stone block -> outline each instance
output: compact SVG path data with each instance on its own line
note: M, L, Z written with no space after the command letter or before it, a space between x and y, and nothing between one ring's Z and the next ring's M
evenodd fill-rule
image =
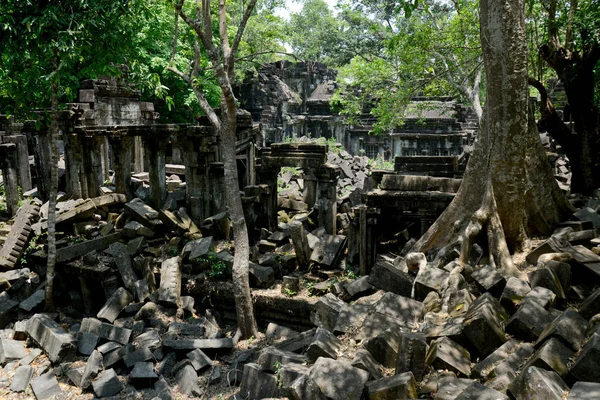
M555 305L556 296L551 290L541 286L537 286L530 291L524 298L523 301L533 300L538 302L543 308L547 309Z
M600 383L600 336L598 333L594 333L578 355L571 368L570 374L576 379L580 381L593 382Z
M564 289L562 286L558 277L552 269L546 266L545 267L539 268L529 273L528 275L531 287L534 288L538 286L544 287L552 291L558 298L562 299L566 299L566 294Z
M411 372L405 372L405 373L383 378L366 383L366 387L368 394L370 400L387 400L410 399L414 399L418 398L417 384Z
M516 375L517 371L521 365L523 365L526 360L531 357L535 350L534 346L530 343L523 342L516 347L514 352L510 354L507 358L495 367L493 372L494 376L497 376L509 373Z
M133 340L133 344L138 348L142 348L146 347L150 350L153 350L159 347L161 343L160 335L157 329L149 329L149 330L139 335Z
M181 260L179 256L167 259L162 262L160 271L161 275L159 294L158 298L159 302L172 307L178 307L181 295L181 267L180 269Z
M81 323L80 332L89 332L94 333L103 339L116 342L124 345L128 343L132 332L131 329L128 329L104 323L94 318L84 318Z
M312 342L307 348L306 355L310 361L314 362L318 357L324 357L336 359L342 347L342 342L329 331L318 327Z
M510 277L507 281L500 298L500 302L507 310L514 311L523 298L531 291L530 285L525 281L515 277Z
M254 288L258 288L265 289L270 288L274 284L275 280L275 273L273 268L256 264L252 262L249 262L249 276L250 286Z
M505 311L498 301L488 292L472 303L465 317L462 334L476 354L482 357L486 357L493 352L506 341L503 326L506 315Z
M421 320L424 307L422 303L413 299L392 293L385 293L376 303L374 312L381 314L387 315L401 322L408 328L416 328Z
M152 352L147 347L143 347L138 349L123 356L123 360L125 364L128 368L132 368L136 363L151 360L153 356Z
M252 363L248 363L244 365L244 371L239 393L242 398L255 399L273 398L280 397L280 389L278 386L276 376L267 372L262 370L258 364Z
M5 328L9 323L13 322L16 318L19 305L19 302L15 301L11 299L6 296L0 296L0 329Z
M536 400L540 399L549 400L562 400L565 393L570 389L555 371L547 371L533 366L523 370L517 378L509 388L510 394L515 398L525 400Z
M580 304L578 312L585 319L589 321L593 316L600 313L600 288L595 291L589 296Z
M457 343L446 337L443 337L431 342L426 359L426 364L436 369L446 369L468 377L471 373L470 359L470 355L468 351Z
M447 271L429 265L421 269L420 269L414 282L414 291L415 299L421 301L425 299L429 292L434 291L439 292L444 281L448 278L449 274Z
M164 348L169 348L175 350L186 350L191 351L196 349L207 350L228 350L233 348L233 341L231 338L209 339L176 339L168 338L163 340L162 344Z
M476 270L471 274L471 277L475 282L482 293L487 292L491 293L494 297L499 298L502 294L503 290L507 283L504 277L494 268L491 266L488 265Z
M205 368L213 365L212 361L201 349L196 349L186 354L187 358L191 361L193 368L198 372Z
M369 282L369 276L365 275L348 283L343 286L350 299L353 299L360 296L369 294L374 291L374 287Z
M473 380L460 378L457 378L451 375L452 376L442 376L437 383L437 392L435 396L435 400L453 400L464 390L476 381Z
M47 314L36 314L27 321L27 331L29 335L45 352L51 362L56 363L71 361L75 357L77 347L75 338L72 334L68 333Z
M374 337L370 337L364 341L363 346L373 357L377 361L387 368L396 368L398 356L398 351L400 344L400 332L396 329L391 329L385 330L385 331Z
M85 390L91 385L92 381L99 373L103 368L103 359L102 355L99 351L95 350L88 359L84 369L81 376L79 383L79 387Z
M386 261L377 261L369 275L369 283L375 287L382 290L410 298L413 285L413 279L407 274Z
M33 294L25 300L20 303L19 306L20 309L26 312L31 312L40 308L44 304L45 298L45 289L40 289Z
M269 323L265 332L265 337L272 339L279 339L285 337L289 338L297 336L298 332L289 328L271 322Z
M374 306L371 304L353 303L355 304L344 304L341 308L337 318L335 326L333 330L334 333L347 333L354 332L363 325L364 320L373 312Z
M308 378L314 381L321 391L327 398L335 400L360 400L365 386L369 376L369 372L353 367L349 362L325 358L318 358L310 371Z
M54 397L58 395L62 392L59 385L57 380L53 373L49 372L34 379L30 382L32 390L35 396L36 400L41 400Z
M511 354L515 351L519 344L518 340L512 339L506 342L487 357L476 365L472 370L472 376L483 379L486 379L493 376L493 372L496 367Z
M137 388L151 387L158 379L158 375L155 373L153 363L151 362L137 362L134 366L133 370L130 373L128 382L132 385Z
M10 339L0 339L0 365L4 365L9 362L19 360L27 356L27 354L24 347L22 343L18 341Z
M311 322L318 327L330 330L334 329L340 312L345 303L332 294L329 293L324 296L320 297L318 301L314 306L314 310L311 314Z
M509 400L508 396L495 390L488 387L478 382L474 382L462 391L454 400Z
M351 363L352 366L369 372L370 376L369 380L379 379L383 377L382 369L383 369L382 365L374 359L370 352L365 349L358 349Z
M556 337L562 341L575 351L577 351L582 346L586 336L586 332L589 327L589 323L576 312L571 309L567 309L559 316L554 319L543 331L536 342L536 347L550 337Z
M23 392L27 389L35 371L35 369L28 365L22 365L16 369L13 379L11 383L11 391L16 392Z
M342 235L323 235L317 244L315 245L311 255L310 260L322 266L322 267L330 269L335 267L339 262L347 244L346 236Z
M94 393L98 398L109 397L114 396L123 390L123 386L119 380L117 375L113 369L109 369L102 372L98 377L92 384Z
M121 312L129 303L133 301L132 295L124 288L120 287L109 297L104 305L97 314L97 318L106 320L111 323L115 321ZM135 289L135 283L134 286Z
M427 346L425 334L420 333L401 333L400 336L399 345L397 353L396 374L411 372L416 381L421 381L426 373L425 361L427 354Z
M80 354L89 356L93 352L97 345L100 338L96 334L89 332L78 332L76 337L77 339L77 350Z
M523 369L533 366L548 370L554 370L557 374L563 378L568 374L568 363L575 353L556 338L550 338L537 350L524 366Z
M298 364L307 364L309 359L306 355L302 355L295 353L278 349L272 346L270 346L261 351L256 363L260 366L262 370L275 373L277 372L277 366L280 366L293 363Z
M566 400L594 400L600 398L600 383L586 382L576 382L573 386Z
M184 247L182 251L181 256L184 262L189 260L193 260L199 257L203 257L208 255L214 248L214 242L212 237L208 236L188 242Z
M521 303L520 307L518 309L511 317L508 321L506 327L507 332L521 339L529 341L535 341L547 326L553 321L554 317L537 302L533 300L529 300Z

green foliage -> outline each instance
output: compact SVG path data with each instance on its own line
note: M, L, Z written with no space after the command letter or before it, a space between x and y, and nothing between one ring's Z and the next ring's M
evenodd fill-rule
M42 241L47 240L47 232L43 232L43 233L35 236L30 240L28 246L25 250L20 260L19 260L21 265L26 265L27 263L28 256L43 248Z
M222 260L218 258L216 254L211 252L205 256L198 257L194 261L199 264L203 265L209 269L209 277L212 279L225 279L227 276L227 266Z
M68 243L71 245L85 242L87 239L82 235L72 235L74 236L69 236L67 239Z
M370 159L368 160L368 164L374 169L391 170L393 171L395 167L393 161L387 161L382 158L384 157L379 156L374 159Z
M284 295L287 297L293 297L297 295L297 292L289 288L284 288Z

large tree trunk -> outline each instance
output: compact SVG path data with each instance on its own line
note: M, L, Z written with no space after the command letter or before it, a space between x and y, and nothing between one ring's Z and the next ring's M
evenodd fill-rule
M257 328L255 320L249 282L249 242L246 222L244 216L239 187L236 154L236 120L237 108L235 104L227 104L223 101L222 106L223 114L220 135L224 167L225 195L229 213L232 223L235 246L233 269L233 290L235 299L236 311L239 332L242 338L249 338L257 335Z
M426 233L416 244L413 251L428 251L440 249L457 242L461 244L461 254L460 261L467 262L471 246L481 232L486 234L490 256L488 262L506 274L514 275L518 273L510 256L510 251L520 250L526 237L526 231L548 233L552 226L561 219L568 206L553 177L534 125L528 122L528 96L527 85L526 44L524 34L524 0L481 0L480 5L481 39L487 79L487 97L480 131L461 186L454 200ZM544 199L542 204L533 204ZM551 195L543 199L542 195Z
M55 308L53 294L56 259L56 209L58 185L58 148L57 144L58 130L58 83L52 83L51 88L52 92L51 97L51 118L50 129L51 155L52 165L50 165L51 177L49 199L47 234L48 244L45 295L45 310L49 312L53 312Z

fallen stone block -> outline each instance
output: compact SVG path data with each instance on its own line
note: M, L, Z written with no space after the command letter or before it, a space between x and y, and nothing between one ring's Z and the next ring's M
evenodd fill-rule
M497 376L510 373L511 374L516 374L520 366L534 353L535 349L531 343L527 343L523 342L516 347L514 352L509 355L506 359L495 367L493 372L494 376Z
M580 381L593 382L600 383L600 369L598 364L600 359L600 336L598 333L594 333L578 355L570 370L570 374L576 379Z
M275 273L273 268L259 265L249 261L249 276L250 286L254 288L258 288L265 289L270 288L274 284L275 280Z
M523 369L533 366L547 370L554 370L562 379L568 374L568 363L575 353L556 338L550 338L536 351L523 367Z
M327 399L315 382L306 375L302 375L289 385L285 390L286 395L292 400L303 400L307 399L316 400L327 400Z
M47 314L36 314L27 321L27 331L29 335L45 352L51 362L56 363L71 361L75 357L77 345L75 337L71 334L67 332Z
M30 382L32 390L37 400L41 400L53 397L59 395L62 391L54 374L50 372L40 376L34 379Z
M103 356L99 351L94 350L88 359L84 369L81 376L78 386L83 389L87 389L92 383L92 380L95 379L103 368Z
M365 275L348 283L344 285L344 289L348 295L349 298L352 299L365 295L371 294L375 289L369 282L369 276Z
M214 243L213 239L210 235L209 237L204 237L188 242L184 247L182 251L181 256L184 262L189 260L193 260L197 258L206 256L213 251L214 247Z
M507 316L506 312L497 300L488 292L480 297L472 303L465 317L462 334L468 342L475 353L482 357L486 357L499 347L506 341L503 327L503 323Z
M103 339L116 342L124 345L128 343L132 332L131 329L122 328L101 322L99 320L92 318L84 318L81 323L80 331L94 333Z
M539 246L533 250L526 256L526 260L528 264L532 265L536 265L539 257L544 254L551 253L559 253L563 251L563 245L558 242L555 238L550 238Z
M353 303L355 304L344 304L341 308L336 321L335 327L333 330L334 333L350 333L354 332L360 328L367 317L373 313L374 307L372 304Z
M33 294L25 300L20 303L19 306L20 309L26 312L31 312L40 308L44 304L45 298L45 289L40 289Z
M415 328L422 319L423 307L423 303L403 296L392 293L385 293L376 303L375 312L380 314L387 315L401 322L408 328Z
M149 330L139 335L133 340L133 344L138 348L148 348L149 350L153 350L159 347L161 342L160 337L158 330L154 329L149 329Z
M117 267L125 288L132 292L135 290L135 283L138 279L138 278L133 269L131 259L126 245L119 242L117 242L110 245L106 252L114 256L115 260L114 260Z
M518 309L511 317L508 321L506 327L507 332L524 340L531 341L535 341L543 331L555 318L537 302L533 300L529 300L521 303L520 307Z
M365 349L358 349L351 363L352 366L369 372L370 376L369 380L379 379L383 377L382 369L383 369L382 365L374 359L370 352Z
M416 381L421 381L426 373L425 361L427 354L427 345L425 335L421 333L400 333L399 345L397 353L396 374L411 372Z
M163 226L163 222L159 218L159 213L146 204L140 199L133 199L133 200L125 204L124 209L127 214L132 218L146 227L154 231L155 230Z
M447 271L429 265L420 269L414 282L414 291L415 299L421 301L425 299L429 292L434 291L439 292L444 281L448 278L449 274Z
M493 375L493 372L496 367L511 354L515 351L519 344L518 340L512 339L506 342L487 357L476 365L472 370L472 376L486 380Z
M413 280L410 276L391 264L384 261L378 261L374 266L369 275L369 283L379 289L406 297L410 298L413 285Z
M4 328L16 319L19 305L19 302L12 300L7 296L0 296L0 329Z
M89 332L78 332L76 337L77 341L77 349L78 353L89 356L93 352L97 345L100 338L96 334Z
M527 301L531 300L536 301L544 308L547 309L555 305L556 295L550 290L540 286L534 288L524 297L523 301Z
M123 390L123 386L119 380L117 375L113 369L109 369L102 372L98 377L92 384L94 393L99 398L114 396Z
M534 288L539 286L544 287L550 290L555 293L557 297L561 299L566 299L566 294L564 289L562 286L558 277L552 269L546 266L545 266L529 273L528 275L531 287Z
M115 321L121 312L127 305L133 301L132 295L124 288L120 287L110 296L104 305L100 310L97 315L97 319L104 319L111 323Z
M567 309L559 316L552 321L543 331L536 342L536 347L550 337L555 337L562 341L575 351L577 351L583 345L589 325L587 321L584 319L576 312L571 309Z
M154 367L152 362L137 362L134 366L133 370L130 373L128 382L132 385L137 388L152 387L158 379L158 375L154 371Z
M28 365L24 365L17 368L14 375L13 379L11 383L11 391L16 392L23 392L27 389L35 371L35 369Z
M444 376L440 377L437 383L437 391L435 397L436 400L453 400L464 390L476 381L462 378L457 378L452 375L449 376Z
M500 300L501 305L507 309L507 310L514 311L523 298L531 291L530 285L525 281L515 277L510 277L507 281L502 293Z
M275 398L280 397L280 389L278 386L276 376L265 371L263 371L259 365L254 363L248 363L244 365L244 371L239 393L243 398L254 399Z
M227 212L223 212L205 219L201 224L200 229L203 237L211 236L216 240L229 240L231 229L231 221Z
M336 359L337 357L337 353L342 349L342 342L329 331L318 327L312 342L307 348L306 355L308 359L313 362L320 357L324 357Z
M135 346L132 344L128 344L121 347L116 350L110 352L105 355L103 360L105 369L118 364L120 362L121 362L126 355L135 351Z
M153 358L152 352L147 347L143 347L138 349L123 356L123 360L125 364L128 368L132 368L136 363L141 362L147 361Z
M366 383L366 387L368 394L370 400L381 400L404 399L414 399L418 398L417 384L411 372L406 372L401 374L383 378Z
M468 351L457 343L446 337L443 337L431 342L426 359L426 364L436 369L446 369L468 377L471 373L470 359L470 355Z
M377 361L387 368L395 368L397 364L399 345L400 347L400 332L394 328L386 330L377 336L366 339L363 344L363 346L373 357Z
M27 354L24 347L22 343L18 341L10 339L0 339L0 365L4 365L9 362L19 360L25 357Z
M19 208L12 224L11 229L0 249L0 269L5 270L9 270L14 269L26 250L32 230L31 226L34 220L39 216L40 204L38 200L26 201L20 208Z
M495 390L485 386L478 382L474 382L462 391L454 400L480 400L484 399L495 400L509 400L508 396Z
M314 305L314 310L311 314L311 322L318 327L320 327L329 330L334 330L338 316L342 308L346 304L331 293L329 293L324 296L320 297L318 302Z
M549 400L562 400L564 393L568 392L569 388L556 372L552 371L548 371L532 366L522 371L515 381L509 387L509 391L514 398L526 400L542 399Z
M163 340L163 347L175 350L187 350L189 351L197 349L206 350L227 350L233 348L233 341L231 338L209 339L172 339L168 338Z
M70 245L62 248L57 249L56 260L57 263L63 263L85 255L93 251L101 251L107 249L112 244L118 242L121 238L121 232L105 236Z
M317 359L308 376L319 388L322 393L328 398L338 400L346 399L347 400L357 400L361 399L364 388L369 376L368 372L354 367L348 362L326 358Z
M600 289L598 289L589 296L580 304L578 312L585 319L589 321L593 316L600 313Z
M199 349L196 349L186 354L187 358L191 361L193 368L198 372L205 368L213 365L212 360L203 352Z
M257 361L262 370L276 373L279 365L280 366L292 363L300 364L304 364L308 363L309 357L292 352L280 350L272 346L270 346L261 351Z
M178 257L173 257L163 261L161 265L161 279L158 300L164 304L173 307L178 307L181 296L181 270L180 265L182 260Z
M573 386L566 400L591 400L600 398L600 383L586 382L576 382Z
M346 236L342 235L324 235L314 247L311 255L310 260L322 266L322 267L330 269L335 267L339 262L347 244Z

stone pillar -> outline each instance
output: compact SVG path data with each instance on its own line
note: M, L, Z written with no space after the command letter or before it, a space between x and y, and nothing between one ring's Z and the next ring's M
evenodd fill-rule
M86 175L85 180L87 184L87 197L96 197L100 195L99 188L103 185L106 178L104 168L105 163L103 159L104 157L104 150L102 146L105 141L105 136L86 136L84 140L84 172Z
M143 141L141 136L135 136L134 139L134 172L139 173L144 172L144 150Z
M336 234L337 204L337 184L339 173L339 167L326 164L319 168L316 174L318 182L317 197L315 206L318 210L318 220L319 226L323 226L328 234Z
M199 157L199 153L195 145L193 137L186 137L179 140L182 144L183 159L185 167L186 197L186 208L193 222L198 225L206 218L204 213L203 198L203 188L206 177L206 168L200 164Z
M258 170L259 178L259 182L267 186L267 189L263 195L264 199L263 206L268 220L268 224L267 228L271 231L275 231L278 225L277 212L277 179L278 169L263 166Z
M308 206L309 210L314 207L317 195L317 180L314 174L314 171L305 171L303 177L304 181L303 200Z
M103 176L107 179L110 175L110 166L115 164L110 162L112 160L108 138L103 135L100 149L101 147L102 155L101 161L102 159Z
M304 227L301 222L297 221L293 221L289 224L290 230L290 234L297 258L298 266L302 269L308 268L310 264L310 259L312 251L309 246Z
M165 149L168 138L160 136L160 133L144 137L144 143L145 157L148 162L149 171L150 197L150 205L157 210L161 209L166 199L166 160Z
M51 172L50 168L57 168L57 166L52 164L51 147L51 135L46 127L41 130L37 131L34 137L35 145L34 154L37 172L37 181L38 197L44 202L48 201L49 197L51 181Z
M17 174L18 165L17 146L13 143L0 144L0 157L2 165L2 175L4 184L7 209L8 213L11 217L15 215L18 209L19 198L18 189L18 172Z
M113 167L115 174L115 184L117 192L125 194L130 201L133 197L131 189L132 152L132 138L125 135L114 135L109 137L109 141L111 145L114 162Z
M358 238L359 270L361 275L367 275L369 272L368 266L367 247L367 211L368 207L365 205L361 205L356 208L356 214L355 214L358 219Z
M29 164L29 155L27 139L25 135L10 135L2 137L3 143L13 143L16 145L17 153L17 166L18 184L24 192L31 190L33 186L32 185L31 174Z
M256 148L254 143L253 142L250 146L248 153L247 171L248 173L248 185L256 185Z
M221 212L226 211L225 181L224 176L224 167L222 162L214 162L209 165L208 178L208 189L207 193L211 195L205 197L209 203L205 210L209 211L207 216L211 216Z
M67 193L74 198L88 198L87 193L87 180L84 171L84 159L86 155L83 150L81 138L79 134L64 134L65 142L65 158Z

